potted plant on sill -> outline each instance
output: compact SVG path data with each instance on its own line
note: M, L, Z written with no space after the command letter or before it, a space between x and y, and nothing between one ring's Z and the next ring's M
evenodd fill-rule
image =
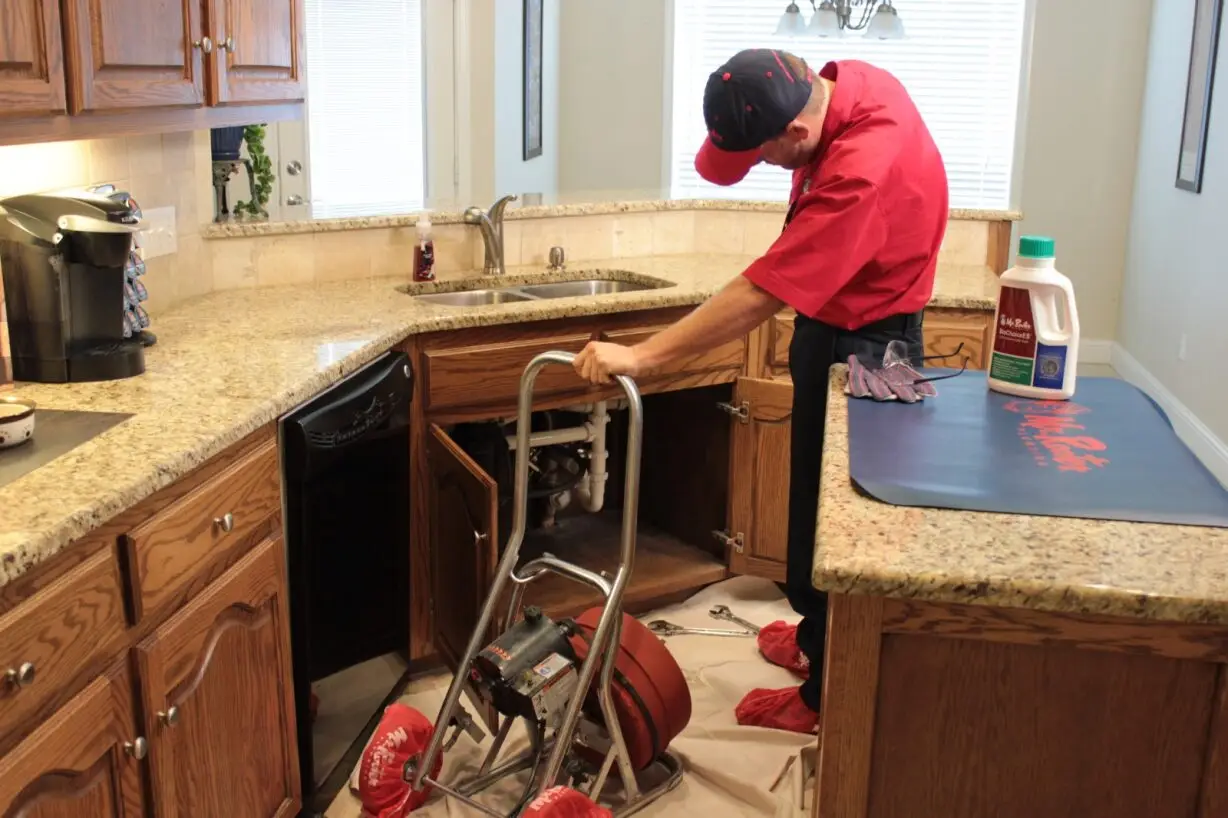
M211 147L213 163L213 182L215 189L215 222L227 221L231 215L227 202L227 183L242 164L247 170L250 200L234 202L233 216L244 220L261 221L270 218L266 208L270 199L275 178L271 159L264 148L266 125L253 125L211 129ZM241 148L245 142L247 146L247 158L241 158Z

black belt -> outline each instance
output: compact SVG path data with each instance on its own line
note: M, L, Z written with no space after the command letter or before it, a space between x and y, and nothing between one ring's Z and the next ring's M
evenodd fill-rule
M832 326L821 321L798 314L797 319L818 323L828 327L836 333L843 335L853 335L887 333L904 333L921 328L923 320L923 310L912 313L893 315L851 330Z

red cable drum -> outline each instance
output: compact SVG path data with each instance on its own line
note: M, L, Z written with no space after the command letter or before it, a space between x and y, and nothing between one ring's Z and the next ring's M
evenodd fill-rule
M687 726L692 712L692 702L688 686L680 667L658 636L630 615L624 614L622 620L620 650L616 662L612 689L614 704L626 743L631 764L637 771L647 768ZM603 609L594 607L575 619L579 633L570 639L578 660L583 662L587 654ZM591 718L602 723L601 712L597 702L595 683L584 708Z

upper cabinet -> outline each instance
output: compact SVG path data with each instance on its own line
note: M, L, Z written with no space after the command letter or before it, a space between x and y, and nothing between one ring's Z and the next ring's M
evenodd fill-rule
M304 98L303 56L304 48L303 0L210 0L208 27L217 50L217 57L210 62L210 102L215 105L237 103L298 101Z
M64 0L65 41L70 44L68 71L70 113L128 110L168 106L199 106L204 102L202 68L210 44L203 34L199 0Z
M59 0L8 0L0 8L0 121L17 117L54 115L65 112L66 102L64 67Z
M305 37L303 0L8 0L0 4L0 144L100 137L145 132L193 130L300 118L305 94L304 65Z

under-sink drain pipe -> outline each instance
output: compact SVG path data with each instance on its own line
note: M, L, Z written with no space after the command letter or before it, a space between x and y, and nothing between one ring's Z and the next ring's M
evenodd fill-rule
M545 446L572 443L590 443L589 468L574 489L585 509L590 512L602 511L607 479L607 459L606 434L609 417L607 402L601 401L591 405L588 420L579 426L532 432L529 439L530 447L537 448ZM517 445L516 435L507 435L506 439L510 450L514 452Z

